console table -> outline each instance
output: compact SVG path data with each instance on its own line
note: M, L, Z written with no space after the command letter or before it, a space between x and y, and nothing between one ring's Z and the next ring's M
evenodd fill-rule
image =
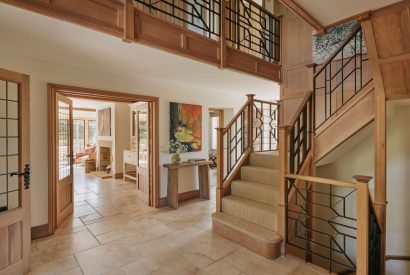
M167 186L168 195L167 193L168 206L174 209L178 209L179 193L178 189L179 175L179 171L181 168L194 167L198 167L199 185L199 194L201 198L209 200L210 198L209 170L209 165L212 162L206 161L199 161L197 162L184 162L180 164L166 164L162 165L168 169L168 188Z

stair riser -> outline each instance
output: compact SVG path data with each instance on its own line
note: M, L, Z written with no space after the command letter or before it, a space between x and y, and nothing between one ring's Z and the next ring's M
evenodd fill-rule
M268 168L275 169L279 169L279 156L265 153L252 153L250 157L250 165L253 166L263 167Z
M257 208L253 208L236 201L222 199L222 212L232 215L238 218L242 219L251 223L253 223L271 230L276 231L277 229L277 219L276 212L273 207L271 212Z
M233 182L231 186L231 194L236 196L266 204L274 206L278 206L278 194L277 190L268 189L264 188L257 188L251 185L245 183Z
M215 220L213 220L212 223L213 232L217 233L230 240L241 245L254 252L266 258L270 259L274 259L278 258L281 254L281 243L269 244L263 242L251 236L230 227Z
M248 181L252 181L260 183L275 185L277 185L278 179L278 171L276 170L266 170L262 171L259 169L255 169L254 167L248 166L243 166L241 169L241 179L244 180Z

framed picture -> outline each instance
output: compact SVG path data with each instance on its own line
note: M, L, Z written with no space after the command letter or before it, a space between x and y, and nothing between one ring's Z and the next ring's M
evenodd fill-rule
M170 142L175 141L182 143L188 147L188 152L194 152L202 150L202 105L197 105L178 103L170 102Z
M111 108L108 108L104 109L98 110L98 136L111 136Z

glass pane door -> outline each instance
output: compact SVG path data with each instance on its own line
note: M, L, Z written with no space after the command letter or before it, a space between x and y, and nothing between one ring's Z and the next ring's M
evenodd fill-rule
M11 173L19 172L19 88L19 84L7 81L0 81L0 212L11 210L20 207L20 191L19 180L17 176L11 177Z
M142 168L147 168L148 162L148 145L149 147L148 140L148 119L147 110L138 110L137 114L138 124L138 166Z
M58 101L58 136L59 134L58 141L58 156L59 180L63 179L71 175L70 162L71 143L70 142L71 131L71 127L70 123L71 119L70 107L68 103L62 101Z

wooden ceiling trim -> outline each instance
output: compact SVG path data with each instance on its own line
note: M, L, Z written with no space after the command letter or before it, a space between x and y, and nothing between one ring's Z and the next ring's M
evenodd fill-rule
M281 3L303 19L308 23L316 30L317 34L322 34L326 31L323 25L300 6L293 0L279 0Z

